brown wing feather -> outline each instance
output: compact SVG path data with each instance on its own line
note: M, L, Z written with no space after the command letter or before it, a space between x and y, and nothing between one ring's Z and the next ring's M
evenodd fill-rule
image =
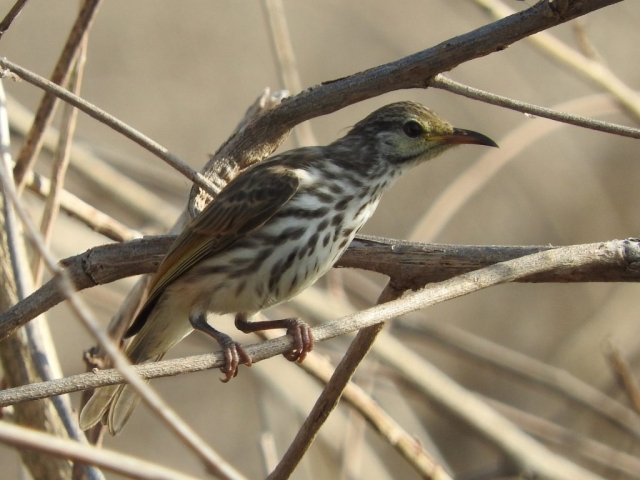
M127 338L139 332L162 292L168 285L204 258L221 251L242 236L260 227L274 215L297 191L300 181L293 170L281 165L274 165L269 162L258 165L234 180L185 228L172 245L167 255L160 266L152 282L148 299L124 337Z

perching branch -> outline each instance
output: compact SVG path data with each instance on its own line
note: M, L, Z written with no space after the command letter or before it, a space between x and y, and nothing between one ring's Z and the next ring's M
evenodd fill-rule
M373 237L358 236L352 243L336 265L340 267L359 268L385 274L392 278L394 288L401 290L418 288L428 283L439 281L492 264L555 248L548 246L462 246L438 244L423 244ZM124 243L103 245L62 261L75 288L81 290L135 275L154 273L176 236L165 235L145 238ZM548 271L519 278L519 282L640 282L640 248L637 240L624 241L625 249L619 263L603 265L586 265L572 270ZM53 279L45 284L33 294L0 315L0 339L65 299Z
M438 283L429 285L418 291L410 293L401 298L322 325L313 329L314 339L319 342L367 327L423 308L495 285L513 281L522 277L547 271L565 271L589 265L619 264L625 253L629 241L612 241L603 243L563 247L500 263ZM540 473L543 477L553 471L557 472L555 478L598 478L564 459L553 454L519 432L504 419L470 397L451 403L450 386L445 386L443 392L436 392L432 385L430 393L453 413L460 415L512 455L519 463ZM55 381L0 392L0 406L38 398L123 382L122 376L113 370L78 375ZM136 366L136 371L145 378L154 378L221 367L224 363L223 354L218 353ZM260 344L247 346L246 350L255 362L283 353L292 347L292 340L288 337L280 337ZM458 408L462 400L473 403L475 409L483 409L483 414L477 417L470 418L472 410ZM387 356L385 362L394 360Z
M590 267L604 269L608 266L616 266L627 261L629 248L636 250L640 247L640 241L614 240L609 242L561 247L528 255L496 264L455 277L445 281L428 285L418 291L409 293L401 298L313 328L314 341L320 342L353 332L365 327L488 287L548 272L566 273ZM27 386L0 392L0 407L19 402L114 384L123 383L123 377L114 370L103 370L69 377L51 382ZM218 368L224 365L224 356L220 353L215 353L134 366L134 370L144 378L149 379ZM255 362L286 352L292 348L292 340L286 336L244 347Z

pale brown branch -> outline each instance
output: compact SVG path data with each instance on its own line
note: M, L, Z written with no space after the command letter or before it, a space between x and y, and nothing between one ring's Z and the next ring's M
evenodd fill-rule
M563 112L548 108L542 107L478 89L465 85L439 74L430 82L430 86L441 89L483 102L539 117L546 118L576 126L631 138L640 139L640 129L597 120L590 118Z
M293 94L299 93L302 89L302 84L296 62L292 41L290 35L286 17L282 0L264 0L262 2L270 30L270 37L282 84L283 87ZM294 135L297 146L310 146L317 145L317 141L314 135L309 122L299 123L294 130Z
M57 102L56 97L50 93L46 93L41 100L34 122L28 134L17 158L14 173L19 192L21 192L25 184L24 179L28 171L32 169L42 145L42 137L43 133L51 122ZM70 75L73 63L77 57L83 38L90 29L100 4L100 0L84 0L82 6L55 67L51 79L52 84L62 85L67 83Z
M619 103L636 121L640 121L640 95L627 85L612 71L598 60L591 59L565 44L546 31L527 39L536 47L562 66L567 67L580 76L613 95ZM511 18L515 11L498 0L474 0L496 19ZM570 8L577 2L572 0Z
M313 328L314 339L319 342L353 332L374 324L491 286L509 282L546 271L569 271L591 265L602 267L624 263L629 241L610 241L610 242L562 247L499 263L440 282L431 284L415 292L408 293L401 298L342 318ZM0 392L0 407L18 402L92 388L122 383L123 377L113 369L77 375L37 386L32 385ZM151 364L139 365L131 367L141 376L148 379L218 368L225 363L221 353L195 356L185 359L167 360ZM245 347L255 363L288 351L293 344L287 336Z
M626 356L621 347L610 340L607 351L607 356L613 370L623 386L623 390L628 397L634 409L640 413L640 383L633 370Z
M14 73L24 80L47 91L47 93L57 97L72 105L98 121L107 125L152 153L181 173L195 184L209 192L216 193L217 189L182 160L168 150L123 122L92 104L54 83L4 58L0 58L0 70ZM29 142L29 135L24 143Z
M433 244L420 244L395 240L360 236L351 244L336 266L372 270L392 277L394 288L401 290L418 288L430 282L438 281L500 262L547 250L554 250L549 246L472 246ZM120 244L112 244L95 247L82 254L62 261L76 289L81 290L130 276L155 272L175 237L167 236L149 237ZM619 262L605 265L586 265L570 270L546 271L516 279L527 282L640 282L638 242L630 240L621 243L625 245L624 255ZM51 280L26 299L5 312L0 313L0 338L62 301L64 297L58 289L55 281Z
M463 422L493 444L524 472L538 478L561 480L603 480L600 476L588 471L565 458L549 450L526 434L480 399L476 394L465 389L420 356L407 348L401 342L383 331L371 352L380 360L397 370L405 381L409 383L432 403L458 420Z
M59 142L54 157L54 163L52 169L50 192L46 199L40 227L40 231L46 245L49 246L53 233L53 228L60 208L61 194L64 188L64 182L70 159L70 153L73 136L75 131L77 116L77 109L65 103L63 109ZM86 61L87 38L85 34L82 41L72 73L69 86L72 93L78 95L81 89L83 72ZM33 256L34 285L41 285L44 272L44 263L36 250Z
M632 410L585 382L564 370L542 362L528 356L462 330L452 325L436 322L424 322L416 327L411 327L401 320L400 328L409 328L413 335L423 335L425 340L438 342L472 359L474 363L480 362L485 365L489 365L538 385L569 399L616 424L636 437L640 439L640 416Z
M71 169L75 171L81 176L88 188L95 189L110 199L111 203L120 206L131 214L139 218L140 223L151 223L159 225L163 231L170 228L179 212L158 195L151 192L146 189L141 189L139 184L117 169L112 167L95 155L93 151L82 143L74 142L71 147ZM23 105L11 96L7 94L7 106L11 113L10 124L12 131L21 135L26 135L33 120L33 114ZM53 153L59 141L59 131L51 125L43 134L43 149ZM33 190L32 176L37 179L37 174L33 172L27 178L27 183ZM64 196L71 195L65 192Z
M592 439L540 417L528 413L496 400L485 398L485 400L498 411L529 433L547 442L558 446L573 454L577 454L609 469L624 473L635 478L640 478L640 458L629 454Z
M370 424L391 447L397 450L408 463L424 478L434 478L442 480L450 479L442 466L429 454L412 433L405 430L368 394L359 385L349 381L344 390L341 400L347 403ZM334 371L334 367L324 358L314 352L310 352L305 361L300 364L300 368L319 380L324 384L328 383ZM265 331L260 334L270 339L276 337L274 332ZM277 462L273 462L270 471L275 468Z
M142 238L142 233L130 228L122 223L94 207L66 190L60 191L60 205L61 209L71 216L76 218L94 231L103 235L108 238L117 242L122 242ZM42 198L46 198L51 190L51 183L48 178L31 171L26 178L27 188Z
M65 460L69 459L84 463L101 467L107 470L133 478L145 480L165 479L170 480L191 480L195 478L174 470L134 457L109 450L101 449L50 435L27 428L12 425L7 422L0 422L0 442L22 449L30 450L55 456Z
M336 368L303 424L300 428L296 436L273 472L268 475L267 480L285 480L289 478L314 440L318 432L338 403L344 391L356 370L370 349L377 335L385 324L381 323L361 329L344 356ZM434 478L432 475L425 478Z

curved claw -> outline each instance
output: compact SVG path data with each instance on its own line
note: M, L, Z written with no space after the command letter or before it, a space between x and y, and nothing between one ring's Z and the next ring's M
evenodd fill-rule
M253 364L250 356L238 342L231 341L229 344L222 346L225 359L225 365L219 369L224 374L224 378L220 378L221 382L226 383L236 376L237 376L239 363L241 363L249 367Z
M313 338L310 326L299 318L294 319L290 319L290 323L287 329L287 333L293 337L294 342L293 349L289 352L284 353L283 356L290 361L296 361L300 363L305 359L307 355L313 348Z

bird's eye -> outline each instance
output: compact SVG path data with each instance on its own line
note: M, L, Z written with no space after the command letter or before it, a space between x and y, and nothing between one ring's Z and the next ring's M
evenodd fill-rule
M425 131L421 124L415 121L411 120L403 124L403 130L406 135L411 138L415 138L425 133Z

